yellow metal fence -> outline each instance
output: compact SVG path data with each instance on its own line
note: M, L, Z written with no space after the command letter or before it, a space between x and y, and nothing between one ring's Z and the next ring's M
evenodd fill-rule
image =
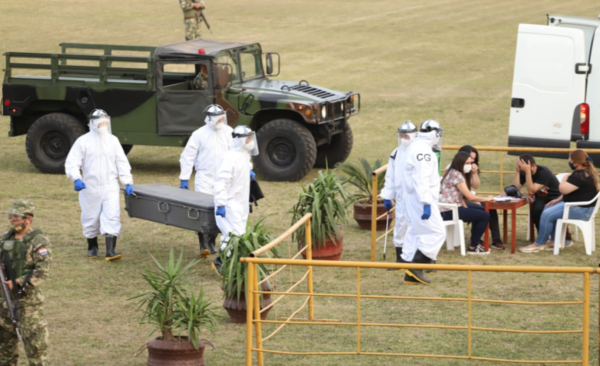
M534 153L569 153L576 149L556 148L533 148L511 147L479 146L474 146L479 152L490 151L499 153L499 162L500 166L499 170L482 170L481 173L499 174L499 187L498 191L492 192L486 192L482 191L477 193L484 194L498 194L503 191L505 185L503 178L504 174L515 174L515 171L504 171L504 152ZM377 205L373 205L372 209L371 238L371 246L370 261L376 261L376 246L379 241L388 234L393 231L393 227L381 236L377 237L377 221L388 214L377 216ZM372 193L373 197L377 197L378 193L377 189L379 176L387 170L387 164L372 172L373 178ZM444 145L442 150L458 150L463 146L453 145ZM596 154L600 153L600 149L583 149L589 154Z
M352 355L406 357L491 361L503 363L548 364L576 364L589 365L590 315L590 275L598 272L596 268L572 267L538 267L459 265L431 265L396 263L348 262L261 258L253 257L240 259L248 265L249 297L254 301L248 301L247 314L246 366L252 365L252 353L256 352L257 365L261 366L265 365L264 354L296 355L300 356L321 355ZM307 292L269 292L272 294L307 297L308 299L325 297L356 298L356 322L331 322L314 320L302 321L291 321L294 314L285 320L261 320L258 308L260 295L268 292L259 291L259 285L256 279L257 265L297 266L311 268L315 266L339 268L356 268L356 293L351 294ZM472 272L510 272L543 273L582 274L583 296L581 301L542 302L526 301L512 301L472 298ZM420 269L435 269L439 271L463 271L468 273L468 297L462 298L396 296L368 295L361 293L361 270L365 268L387 269L392 268L405 269L409 268ZM528 360L506 359L473 356L472 334L479 331L507 333L536 334L582 334L581 359L575 360ZM361 331L362 327L379 327L418 328L467 330L468 355L449 355L367 352L361 350ZM506 304L527 306L534 305L562 306L569 305L581 305L582 329L542 330L526 330L480 327L472 325L472 307L474 303ZM467 324L450 326L434 324L426 325L365 322L361 320L361 302L365 299L410 300L457 302L467 303ZM356 350L349 352L315 352L287 351L265 348L263 342L267 339L262 337L262 324L296 325L317 326L321 325L349 327L356 327ZM256 335L256 342L253 347L252 326ZM523 286L529 285L524 281Z

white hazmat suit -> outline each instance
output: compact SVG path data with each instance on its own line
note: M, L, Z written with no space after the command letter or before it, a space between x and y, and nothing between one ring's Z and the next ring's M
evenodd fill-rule
M131 166L117 137L111 134L110 127L110 119L106 118L101 120L89 120L90 132L83 135L76 140L67 157L65 164L66 176L73 181L80 180L84 181L86 188L79 191L79 200L81 208L81 223L83 227L83 235L89 239L95 238L99 235L109 235L118 237L121 232L119 186L118 177L123 185L132 185L133 181L131 173ZM108 119L108 128L98 127L100 123L105 125Z
M233 129L227 125L226 115L218 116L207 116L205 120L206 125L194 131L180 157L180 165L181 171L179 179L186 181L190 179L194 167L196 171L195 180L195 191L207 194L214 195L213 186L216 168L226 152L230 150L232 146L232 133ZM215 125L220 118L224 118L224 122Z
M387 167L384 187L381 192L381 197L385 200L396 200L395 211L395 224L393 238L394 247L399 248L403 247L404 240L407 230L404 205L402 202L404 198L403 180L404 168L407 158L407 151L417 133L406 133L410 139L403 139L399 137L400 146L394 150L390 156Z
M222 234L221 239L221 250L224 248L229 238L229 234L233 232L238 235L245 233L249 212L250 180L250 172L252 168L251 155L259 154L256 148L257 144L254 133L247 126L239 126L234 130L234 134L239 130L250 131L251 139L251 143L245 143L249 135L233 138L233 146L231 150L225 153L223 158L218 166L214 182L214 197L216 210L220 207L225 207L225 217L216 215L216 222Z
M408 229L403 247L402 259L408 262L412 262L415 254L418 250L431 260L437 260L437 255L445 240L446 234L441 215L438 206L438 202L440 187L440 179L438 171L438 160L431 147L437 142L436 130L429 132L419 132L416 139L409 147L403 174L404 196L403 202L406 215ZM431 216L426 221L422 219L425 204L431 205Z

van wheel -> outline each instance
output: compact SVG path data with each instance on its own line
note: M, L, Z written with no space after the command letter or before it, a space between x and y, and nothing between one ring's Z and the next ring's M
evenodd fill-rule
M344 129L342 133L333 136L330 144L326 144L318 147L316 160L314 166L317 168L326 168L324 167L334 168L336 164L344 162L350 155L353 145L353 134L349 124L345 123Z
M272 181L297 181L303 178L313 167L316 157L316 144L314 138L307 128L292 120L286 119L275 119L262 127L257 133L257 139L259 146L259 155L254 158L254 168L265 180Z
M64 164L67 156L76 139L88 131L81 122L76 118L70 115L62 113L51 113L38 118L32 125L27 134L25 143L27 155L34 166L43 173L52 174L65 174Z
M133 146L134 145L127 144L123 144L121 145L124 151L125 155L128 155L131 150L132 150Z

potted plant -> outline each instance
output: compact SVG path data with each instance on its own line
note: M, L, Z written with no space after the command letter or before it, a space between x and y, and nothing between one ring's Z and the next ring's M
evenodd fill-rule
M192 261L183 267L182 261L183 253L180 254L179 258L176 262L172 248L168 260L162 265L157 259L151 255L158 269L154 271L147 267L142 276L150 286L151 290L130 299L139 301L137 309L142 313L141 323L153 325L153 332L159 331L162 335L147 343L148 355L148 365L176 366L181 365L204 365L203 355L206 343L212 345L207 340L200 340L201 331L205 329L214 331L219 316L215 314L212 303L206 299L203 290L199 291L198 295L189 294L184 285L184 275L199 261Z
M354 206L354 219L362 230L371 230L372 214L372 210L373 202L376 201L377 207L377 218L383 215L387 212L379 195L384 186L385 180L385 171L379 175L377 183L377 199L375 200L373 196L373 185L372 172L382 167L382 162L379 158L372 166L365 158L359 158L360 166L351 162L340 163L336 166L345 176L344 185L350 184L356 188L356 192L352 195L355 201ZM377 220L377 230L385 230L387 217L383 217ZM390 219L395 219L394 210L390 214Z
M259 249L273 240L271 236L267 234L268 229L261 218L253 227L247 227L246 231L243 235L238 235L231 233L225 248L221 252L222 265L221 269L222 281L222 287L224 291L225 298L223 306L228 313L232 323L246 323L246 294L248 293L247 272L247 264L239 261L244 257L249 257L251 253ZM269 271L264 265L260 264L257 267L257 279L259 282L269 275ZM269 294L263 294L260 303L262 309L271 304L271 298ZM268 281L261 284L261 291L271 291L272 289ZM279 257L277 248L273 248L265 255L275 257ZM270 309L260 314L262 320L266 319Z
M319 175L307 186L302 186L303 191L300 195L298 201L289 212L292 216L292 224L308 213L312 213L311 224L312 258L326 260L339 260L343 251L343 234L339 226L347 222L347 211L349 204L353 202L353 198L333 171L319 171ZM304 225L294 233L294 238L298 241L299 246L303 247L304 237Z

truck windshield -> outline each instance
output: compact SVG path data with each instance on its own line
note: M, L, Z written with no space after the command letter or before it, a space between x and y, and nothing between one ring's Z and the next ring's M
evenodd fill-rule
M253 51L241 52L239 53L242 73L242 79L245 81L257 78L260 78L264 76L262 68L260 53L255 50L251 50Z
M228 64L232 66L233 67L229 70L233 73L229 75L230 82L235 83L240 82L240 79L238 73L238 69L237 60L230 55L229 54L227 55L223 55L218 58L218 62L222 64Z

